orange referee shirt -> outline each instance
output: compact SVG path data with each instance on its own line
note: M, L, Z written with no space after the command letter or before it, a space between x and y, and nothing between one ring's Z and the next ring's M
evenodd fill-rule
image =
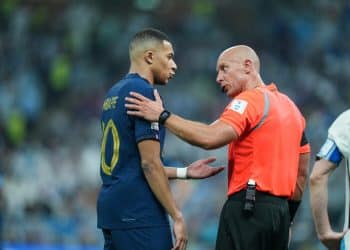
M278 196L286 196L291 197L294 191L297 178L299 154L310 152L310 148L309 144L301 146L302 135L305 128L305 120L295 104L285 95L279 92L274 84L257 88L243 92L234 98L221 115L219 119L233 127L238 135L238 140L230 143L228 150L228 196L246 187L249 178L256 180L257 190L269 193Z

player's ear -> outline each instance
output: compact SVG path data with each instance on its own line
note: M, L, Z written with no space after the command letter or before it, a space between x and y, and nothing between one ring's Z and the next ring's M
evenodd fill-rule
M144 60L145 60L147 64L152 64L153 62L153 60L154 54L152 50L148 50L144 52Z

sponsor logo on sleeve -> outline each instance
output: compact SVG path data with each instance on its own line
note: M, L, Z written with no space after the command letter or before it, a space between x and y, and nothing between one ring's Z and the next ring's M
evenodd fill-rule
M243 113L245 110L248 104L248 102L244 100L239 99L235 99L231 104L230 109L241 114L243 114Z

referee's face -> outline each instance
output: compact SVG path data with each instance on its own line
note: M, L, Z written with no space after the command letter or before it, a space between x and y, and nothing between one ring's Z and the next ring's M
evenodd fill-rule
M218 59L217 66L217 76L216 80L220 87L222 91L229 97L233 98L239 94L244 90L245 82L246 82L243 64L243 62L237 58L233 57L231 53L225 53L221 54Z
M155 52L154 57L154 62L152 66L153 70L152 70L154 77L154 84L163 85L167 84L167 83L170 79L174 77L177 67L177 66L174 60L174 51L172 46L170 42L166 41L163 41L163 42Z

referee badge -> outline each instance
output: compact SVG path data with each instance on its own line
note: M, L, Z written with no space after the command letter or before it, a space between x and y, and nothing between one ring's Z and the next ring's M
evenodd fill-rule
M248 104L248 102L244 100L240 99L235 99L231 104L230 109L237 112L241 114L243 114L243 113L245 110Z

